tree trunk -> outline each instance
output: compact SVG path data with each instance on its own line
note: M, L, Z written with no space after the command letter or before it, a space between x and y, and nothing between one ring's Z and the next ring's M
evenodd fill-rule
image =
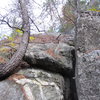
M22 17L23 23L23 34L24 32L22 39L20 43L19 49L17 51L12 57L10 60L11 61L9 61L4 65L2 66L1 64L0 69L0 79L2 79L10 75L17 67L21 61L26 51L28 44L29 40L30 30L29 18L27 9L25 0L18 0L20 5Z
M78 26L78 21L80 13L80 0L75 0L75 9L76 7L75 11L76 9L76 14L75 27L75 58L76 56L75 60L76 58L75 67L75 77L76 91L76 97L77 95L76 100L79 100L79 87L78 89L79 85L78 76L78 72L77 59L77 40L78 28L77 30Z

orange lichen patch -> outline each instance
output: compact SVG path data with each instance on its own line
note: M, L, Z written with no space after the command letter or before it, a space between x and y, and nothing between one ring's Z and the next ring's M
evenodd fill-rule
M53 49L49 48L49 49L45 51L47 53L53 57L56 58L61 58L61 56L56 54L55 54Z
M11 76L10 75L9 80L13 80L18 79L16 80L24 79L26 77L24 75L20 74L15 74Z
M64 42L67 40L68 40L73 36L65 35L60 35L58 39L57 37L59 36L49 35L44 34L46 35L36 34L38 35L34 34L35 39L32 41L29 42L40 43L52 43L50 42L55 43L59 43L59 41Z
M67 34L67 35L60 35L60 36L59 35L57 36L56 35L50 35L50 34L35 34L30 36L31 37L31 39L30 39L30 43L59 43L59 42L68 42L70 39L73 39L74 36L73 35L69 35ZM16 43L18 46L20 42L22 37L21 36L17 36L13 38L14 41L13 42ZM7 43L8 44L8 43L11 43L12 41L10 41L9 39L5 39L0 41L0 45L5 44ZM33 36L34 38L32 38ZM58 37L59 36L59 37Z
M5 63L6 61L6 59L0 56L0 63Z

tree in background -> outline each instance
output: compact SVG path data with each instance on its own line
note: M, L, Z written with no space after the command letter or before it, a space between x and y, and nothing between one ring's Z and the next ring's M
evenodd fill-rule
M76 9L75 4L76 6L75 0L69 0L66 2L67 3L63 5L62 10L63 17L62 18L62 23L60 23L59 32L64 33L71 33L71 30L73 32L75 28L75 23L76 17L75 12L76 14ZM100 9L100 0L89 0L91 1L87 0L79 0L80 10L81 11L96 11Z
M100 10L100 0L90 0L90 2L88 2L87 6L89 7L87 8L92 8L93 11L93 9Z
M68 1L68 3L67 1L65 5L63 5L62 10L63 17L62 18L63 23L61 23L59 31L63 33L69 33L74 27L75 16L74 13L74 2L72 1ZM62 24L63 24L63 25L62 26Z
M62 20L61 15L59 11L60 10L59 7L62 3L60 0L46 0L43 4L43 12L41 14L42 17L46 16L50 16L50 21L52 24L50 26L48 31L51 32L55 32L57 27L58 27L60 21L61 24L62 22Z

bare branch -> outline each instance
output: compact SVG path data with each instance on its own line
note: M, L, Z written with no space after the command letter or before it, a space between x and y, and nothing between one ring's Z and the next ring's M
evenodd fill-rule
M69 16L65 15L66 19L67 17L69 21L70 20L73 24L75 24L74 20L72 20Z
M39 28L37 26L34 21L34 19L33 21L31 17L29 17L31 21L34 25L38 31L39 32L40 32Z
M41 7L40 3L39 5L35 0L32 0L34 3Z
M70 2L72 1L68 0L69 4L74 8L76 7Z
M15 27L10 25L9 23L10 22L3 19L5 18L1 19L0 20L0 21L5 23L11 28L18 29L23 31L22 28Z
M56 38L57 41L62 34L59 34Z

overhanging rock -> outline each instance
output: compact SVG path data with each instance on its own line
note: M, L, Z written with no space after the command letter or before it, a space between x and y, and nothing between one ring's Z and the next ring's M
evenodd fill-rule
M29 47L25 55L24 59L32 66L36 66L38 68L44 69L49 71L58 72L62 74L66 74L71 73L69 72L73 69L72 62L72 56L71 51L75 49L74 48L73 46L70 46L65 43L61 43L57 44L53 43L37 44L32 44L34 43L30 44L29 43Z

